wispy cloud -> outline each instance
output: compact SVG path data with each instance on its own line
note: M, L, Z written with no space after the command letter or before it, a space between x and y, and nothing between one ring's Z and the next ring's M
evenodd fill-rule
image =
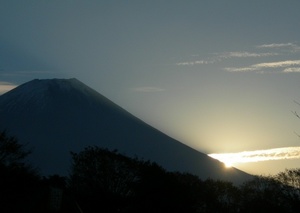
M257 71L258 69L259 68L251 67L228 67L223 69L227 70L225 71L232 72L242 72Z
M202 64L211 64L215 62L216 61L201 60L195 60L197 61L192 61L180 62L176 63L176 65L181 66L189 65L190 66Z
M266 44L258 45L257 48L276 48L289 47L293 47L297 46L296 44L292 43L274 43L270 44Z
M17 85L7 82L4 82L0 81L0 95L1 95L15 88Z
M269 52L265 53L246 52L240 52L236 51L238 52L226 52L219 55L218 57L223 58L239 58L256 57L261 57L274 56L279 54L277 53L273 53Z
M287 68L283 70L283 73L296 73L300 72L300 67L290 67L292 68Z
M202 60L194 60L184 61L176 63L176 65L181 66L205 65L212 64L218 64L221 66L226 62L227 66L229 62L237 62L234 64L240 64L247 61L249 65L237 67L223 67L225 71L234 73L241 72L253 72L262 74L267 73L300 73L300 61L299 57L300 47L297 43L288 42L286 43L277 43L263 44L253 47L257 49L254 51L233 51L214 53L210 54L211 57L207 57ZM278 60L279 56L287 60ZM198 57L198 55L193 55L193 57Z
M217 53L213 55L216 55L207 60L201 60L189 61L179 62L175 64L179 66L183 66L187 65L189 66L207 64L213 64L217 62L220 62L225 59L236 58L256 58L261 57L274 56L279 54L277 53L273 53L269 52L263 53L250 52L244 51L245 52L239 51L234 51L236 52L231 52Z
M291 66L300 65L300 60L288 60L284 61L272 62L265 63L261 63L252 65L253 67L264 68L269 68L286 67Z
M258 48L263 49L261 48L270 49L275 49L280 51L293 53L298 52L300 51L300 46L297 45L299 44L288 42L290 43L280 43L264 44L256 46Z
M300 147L285 147L281 148L277 148L264 150L248 151L241 152L235 153L211 154L207 155L222 162L228 165L238 163L260 162L261 161L279 160L290 159L299 159L300 157Z
M254 64L250 66L246 67L234 67L224 68L226 71L231 72L243 72L254 71L261 72L265 70L263 69L267 69L274 68L272 69L281 68L285 68L286 66L286 69L279 71L283 73L300 72L300 60L285 60L287 61L282 61L270 62Z
M137 87L132 89L137 92L149 92L147 93L154 92L161 92L166 90L158 87Z

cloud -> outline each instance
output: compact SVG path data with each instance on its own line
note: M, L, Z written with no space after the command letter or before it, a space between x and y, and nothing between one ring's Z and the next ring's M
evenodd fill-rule
M176 65L180 66L191 65L189 66L194 65L194 62L179 62L177 63L176 64Z
M160 92L165 91L164 89L156 87L137 87L132 89L135 91L138 92Z
M242 67L238 68L233 67L229 68L224 68L226 71L231 72L245 72L258 70L258 68L250 67Z
M248 151L241 152L235 153L211 154L207 155L222 162L226 164L244 163L255 162L265 161L276 160L295 159L299 159L300 157L300 147L285 147L281 148L277 148L264 150Z
M190 66L204 64L211 64L222 61L223 59L236 58L246 58L253 57L257 58L260 57L275 56L279 54L277 53L272 53L268 52L266 53L262 53L244 52L237 51L235 52L227 52L214 54L217 56L211 58L210 60L200 60L190 61L180 62L176 63L176 65L181 66L186 66L186 65Z
M283 70L283 73L295 73L300 72L300 67L290 67L292 68L287 68Z
M300 65L300 60L288 60L284 61L272 62L265 63L261 63L252 65L253 67L264 68L269 68L286 67L291 66Z
M258 53L244 52L240 52L236 51L238 52L226 52L219 55L220 58L234 58L234 57L238 58L255 57L261 57L274 56L279 54L277 53Z
M281 71L283 73L300 72L300 64L300 60L285 60L287 61L282 61L270 62L254 64L250 66L246 67L233 67L225 68L223 69L229 72L245 72L252 71L263 72L263 69L271 69L271 68L275 69L287 67L287 68Z
M215 62L213 61L199 60L195 61L180 62L176 63L176 65L181 66L189 65L190 66L201 64L211 64Z
M291 52L292 53L299 52L300 50L300 46L297 45L297 44L289 42L290 43L278 43L266 44L255 46L258 48L276 49L278 50L279 49L285 51Z
M300 60L294 60L298 58L298 54L300 50L300 46L295 43L290 42L288 43L277 43L263 44L254 47L259 48L264 48L269 50L267 51L256 51L252 52L248 51L231 51L218 53L214 53L212 57L208 57L204 60L192 60L175 63L179 66L188 66L220 63L228 59L234 60L244 59L237 62L239 63L244 62L247 58L248 64L250 60L251 61L249 66L233 67L222 67L225 71L234 73L241 72L253 72L262 74L269 73L300 73ZM266 57L273 58L273 62L265 62L260 59ZM276 62L275 56L283 56L288 60L277 60ZM292 56L293 58L292 60L287 58ZM199 55L194 55L197 57Z
M258 45L257 48L275 48L290 47L294 47L298 46L292 43L271 43L273 44L268 44Z
M0 95L1 95L15 88L16 87L18 86L8 82L1 82L0 80Z
M293 73L300 72L300 60L286 60L282 61L268 62L260 63L252 64L252 65L244 67L227 67L223 69L229 72L245 72L254 71L258 73L272 73L276 72L287 73ZM238 52L226 52L219 56L225 58L232 58L234 57L239 58L243 58L250 57L254 58L270 56L274 56L281 55L278 53L274 52L258 53L244 52L240 52L236 51ZM284 49L289 48L289 49L290 54L294 54L298 51L300 50L299 46L293 43L289 42L290 43L279 43L263 44L255 47L260 48L267 48L269 49L273 48L277 48ZM282 68L286 68L282 70L279 69ZM291 49L293 50L291 52L290 49ZM281 54L284 54L282 51Z

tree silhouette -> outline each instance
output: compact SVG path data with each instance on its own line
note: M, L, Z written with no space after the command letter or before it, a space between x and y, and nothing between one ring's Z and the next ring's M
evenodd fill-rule
M298 212L300 206L299 183L300 174L299 169L292 170L288 170L275 176L264 177L259 175L239 186L234 186L231 182L209 179L202 181L197 176L187 173L173 172L169 172L154 162L139 160L136 158L130 158L120 154L116 151L110 151L97 147L89 147L77 154L72 153L73 164L71 172L69 185L71 193L73 194L84 212L143 212L147 213L158 212L173 212L177 213L186 212L292 212Z
M70 185L71 189L83 211L94 212L102 211L111 212L196 212L197 206L201 192L202 182L198 177L188 174L183 174L176 172L168 172L156 163L148 161L139 160L136 158L130 158L120 154L115 151L110 151L97 147L87 147L85 150L77 154L72 152L73 163L70 178Z
M25 150L24 145L20 144L16 138L7 136L6 132L2 131L1 133L0 131L0 165L8 167L13 166L24 166L23 161L30 153L30 151Z
M208 179L204 181L204 187L202 197L203 195L202 207L201 211L208 212L216 212L220 211L225 212L238 212L239 207L240 191L239 189L230 182L218 180Z
M0 134L0 202L0 212L35 212L35 209L37 209L37 204L41 196L39 196L39 177L34 169L29 165L24 162L25 158L31 153L28 151L26 151L23 145L18 143L18 141L16 138L7 136L6 132L2 131Z
M102 210L109 212L111 211L115 211L123 205L123 200L132 195L132 185L136 182L138 177L135 160L122 155L115 151L111 152L106 149L104 149L97 147L88 147L78 154L75 153L71 153L73 162L70 178L70 186L76 196L76 199L81 201L81 206L87 211L92 212L101 205Z
M283 184L270 176L268 177L258 176L252 180L245 183L241 188L242 195L241 199L243 212L251 212L259 210L261 212L297 212L297 208L295 208L295 200L291 199L291 197L289 192L291 188L288 188ZM300 199L297 199L296 203L299 203Z
M272 177L272 178L280 183L280 187L282 192L288 199L290 203L291 208L295 210L300 208L300 169L298 168L296 169L288 169L273 176Z
M295 188L295 189L300 190L300 173L300 169L298 168L296 169L286 169L285 171L281 172L280 171L277 175L273 176L273 178L288 186L291 186ZM299 194L300 194L300 192L299 190Z

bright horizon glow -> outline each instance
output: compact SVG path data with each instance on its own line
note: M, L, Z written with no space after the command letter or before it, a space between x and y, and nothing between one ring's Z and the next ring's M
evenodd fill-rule
M264 150L246 151L235 153L225 153L219 154L215 153L209 154L207 155L209 156L220 161L224 163L226 167L230 167L238 163L246 163L255 162L266 161L275 160L296 159L300 159L300 147L284 147L282 148L277 148Z
M1 82L0 80L0 95L1 95L15 88L17 85L12 84L7 82Z
M229 161L225 161L227 162L224 162L225 167L228 168L230 168L234 165Z

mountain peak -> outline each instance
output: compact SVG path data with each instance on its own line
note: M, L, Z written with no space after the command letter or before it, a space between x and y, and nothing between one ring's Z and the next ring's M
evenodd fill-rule
M6 93L2 95L0 101L0 105L4 106L11 111L22 112L35 108L35 111L38 112L44 109L46 105L53 105L53 103L57 103L54 105L63 105L68 103L70 105L64 107L72 107L72 105L86 103L92 105L96 102L103 102L107 105L113 106L114 104L106 98L94 90L75 78L71 78L69 79L35 79L21 85Z
M61 88L67 88L74 87L81 88L85 85L84 84L75 78L65 79L59 79L56 78L52 79L35 79L21 85L8 92L8 93L13 92L16 90L17 90L20 92L29 93L33 91L43 91L48 88L52 86L57 86Z
M224 170L224 165L204 154L199 152L168 136L135 117L97 92L76 79L67 79L33 80L18 87L0 96L0 131L5 129L18 138L21 142L28 143L33 150L31 161L40 168L42 173L47 175L56 173L66 175L70 166L70 151L78 152L89 146L97 146L111 150L118 149L120 153L130 156L137 156L146 160L154 161L170 171L190 172L197 175L201 178L213 178L240 182L250 176L236 169Z
M54 85L58 86L63 87L63 85L70 85L79 82L77 79L44 79L42 80L38 79L34 79L17 87L6 93L2 95L4 97L9 96L13 96L15 97L24 95L35 94L35 95L45 92L49 87Z

